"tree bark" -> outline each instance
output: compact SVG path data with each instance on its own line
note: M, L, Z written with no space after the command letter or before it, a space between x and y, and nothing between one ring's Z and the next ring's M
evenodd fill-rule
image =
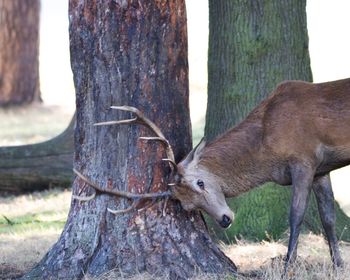
M312 80L308 47L308 39L306 17L306 1L278 0L269 0L244 2L237 0L225 0L219 1L209 0L209 41L208 74L208 102L205 131L206 138L210 140L237 124L283 80ZM290 190L273 184L268 184L262 188L258 188L237 198L229 200L230 207L235 211L235 219L232 227L224 232L208 219L210 228L215 231L215 235L230 243L238 236L242 236L246 239L257 240L273 238L275 240L281 238L283 233L288 229L288 217L291 194ZM318 233L322 232L322 226L319 219L317 205L312 196L304 221L304 229ZM337 221L337 234L344 240L350 240L350 220L336 203Z
M140 108L145 115L156 123L173 145L176 159L181 159L191 148L191 139L188 103L188 74L186 17L184 0L140 1L110 1L103 0L85 1L71 0L69 9L70 27L71 60L77 97L77 125L75 133L75 167L100 186L138 193L165 191L170 169L161 160L164 156L164 150L158 143L143 143L138 137L150 135L150 131L138 125L94 127L93 123L108 120L130 118L130 114L109 109L111 105L128 105ZM60 238L39 264L23 278L28 279L79 279L86 275L96 276L112 269L125 275L148 272L154 275L168 275L172 279L188 279L198 268L204 272L219 273L236 272L236 267L218 248L209 236L201 216L196 212L186 213L176 201L169 201L165 216L161 216L164 201L160 201L142 211L135 211L122 215L114 215L108 212L107 208L119 209L128 207L131 201L100 193L94 200L84 203L73 200L66 225ZM73 194L90 195L90 188L79 179L74 179Z
M74 138L75 116L64 132L51 140L36 144L10 147L0 147L0 191L15 193L21 193L26 191L41 190L59 186L62 187L67 187L71 184L73 177L73 166Z
M0 105L15 105L22 104L40 100L39 75L39 63L38 59L39 45L39 28L40 0L0 0Z
M308 47L308 40L305 5L307 0L298 1L288 0L281 1L275 0L251 1L247 2L235 0L225 0L219 1L209 0L209 39L208 62L208 101L205 131L206 137L210 140L242 121L254 107L271 92L278 83L290 79L299 79L308 81L312 80Z

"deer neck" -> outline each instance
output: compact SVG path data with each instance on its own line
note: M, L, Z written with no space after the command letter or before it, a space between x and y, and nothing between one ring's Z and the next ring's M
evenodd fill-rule
M261 137L261 133L258 127L251 127L251 129L233 129L228 132L210 144L205 149L201 162L205 167L209 171L219 178L222 183L221 187L226 197L233 197L238 195L271 180L269 176L271 173L271 165L266 159L264 155Z

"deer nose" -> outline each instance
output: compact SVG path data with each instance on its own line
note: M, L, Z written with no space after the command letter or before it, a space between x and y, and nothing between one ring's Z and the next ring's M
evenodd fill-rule
M231 224L232 221L231 220L228 216L224 215L223 214L222 220L219 222L220 226L224 228L228 228Z

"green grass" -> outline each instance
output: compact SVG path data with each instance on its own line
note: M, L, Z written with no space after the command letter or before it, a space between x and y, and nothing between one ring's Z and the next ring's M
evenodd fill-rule
M55 189L50 191L36 192L31 194L15 196L0 197L0 234L20 234L30 232L51 230L60 231L64 226L69 208L70 196L70 191Z
M47 211L39 213L27 214L13 217L10 219L5 216L0 217L0 234L19 234L24 233L30 231L39 230L44 231L48 229L61 230L66 222L67 211Z

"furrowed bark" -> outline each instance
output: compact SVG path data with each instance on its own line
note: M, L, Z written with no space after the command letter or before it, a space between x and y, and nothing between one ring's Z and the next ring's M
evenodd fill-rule
M205 135L209 141L229 128L237 124L246 117L249 112L262 100L269 95L278 83L290 79L297 79L312 81L312 77L308 47L308 38L306 22L305 0L296 2L291 0L283 1L274 0L252 1L248 4L244 1L228 0L219 1L209 0L209 38L208 61L208 102L206 118Z
M185 4L183 0L141 1L70 0L70 30L71 60L77 97L77 125L75 133L75 168L92 181L105 188L113 188L136 193L165 191L170 171L168 163L161 160L166 152L161 144L138 140L139 136L153 136L147 128L137 125L109 126L93 126L93 123L133 117L128 113L109 109L113 105L128 105L138 108L159 127L174 148L175 160L180 160L191 148L191 129L188 104L188 83L187 38ZM236 267L218 248L209 236L201 216L197 212L186 213L176 201L169 201L165 216L161 215L164 201L160 201L142 211L135 211L122 215L112 215L107 209L126 209L133 202L102 193L88 202L73 200L67 222L60 238L43 259L24 279L80 279L85 275L96 276L113 269L125 276L147 271L153 275L168 275L172 279L189 279L197 269L210 273L235 273ZM76 178L73 184L73 194L78 195L90 195L91 189L81 180Z
M0 93L0 105L17 105L40 100L39 73L39 26L40 4L40 0L0 0Z

